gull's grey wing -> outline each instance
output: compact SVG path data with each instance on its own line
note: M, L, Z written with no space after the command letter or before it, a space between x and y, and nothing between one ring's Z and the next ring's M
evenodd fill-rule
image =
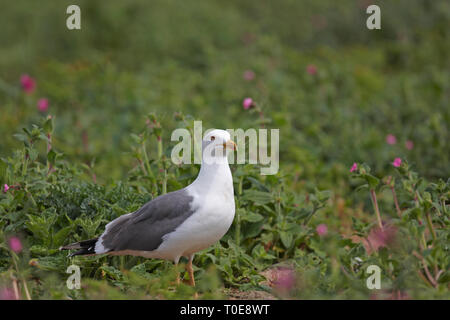
M158 197L145 204L142 208L133 213L121 216L113 221L107 227L104 233L99 239L104 248L109 252L114 251L128 250L151 251L156 250L163 240L162 237L167 234L173 231L195 212L192 206L193 197L189 195L185 189L181 189Z

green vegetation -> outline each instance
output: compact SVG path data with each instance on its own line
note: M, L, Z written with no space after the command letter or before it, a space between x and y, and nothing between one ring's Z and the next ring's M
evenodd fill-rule
M166 1L77 1L82 10L82 30L70 32L65 26L67 1L15 1L2 9L0 64L0 298L14 297L14 285L22 299L193 298L196 291L200 298L246 297L246 292L263 291L280 298L358 299L385 298L449 299L449 266L450 124L449 98L450 6L448 1L374 1L382 10L382 30L370 31L365 26L367 1ZM197 254L194 260L197 288L173 284L176 272L172 262L131 257L68 257L58 246L99 235L108 221L136 209L157 195L186 186L197 176L199 165L175 166L170 160L172 131L182 126L192 130L194 120L203 120L203 128L280 128L280 171L274 176L261 176L258 165L232 165L237 211L233 226L219 244ZM82 290L69 290L66 285L68 265L81 266ZM381 290L368 290L366 283L370 264L381 268ZM261 110L242 108L242 101L250 96Z

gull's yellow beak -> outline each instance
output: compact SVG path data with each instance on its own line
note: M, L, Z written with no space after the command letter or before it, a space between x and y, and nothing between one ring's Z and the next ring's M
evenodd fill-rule
M223 144L224 149L228 149L226 148L233 150L237 150L237 146L234 141L230 140L227 141L227 142Z

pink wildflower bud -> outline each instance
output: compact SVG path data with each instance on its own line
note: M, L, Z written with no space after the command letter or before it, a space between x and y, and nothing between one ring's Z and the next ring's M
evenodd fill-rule
M283 293L289 293L295 286L296 282L296 278L295 271L291 268L283 267L281 267L274 270L274 279L273 283L276 290Z
M21 84L23 90L28 94L34 91L36 84L35 85L35 80L27 74L23 74L25 75L22 75L20 80Z
M311 75L313 75L317 74L317 67L313 64L309 64L306 68L307 73Z
M42 112L46 112L48 109L49 104L48 99L44 98L42 98L38 100L37 104L38 110Z
M319 224L316 228L316 232L317 232L319 236L323 236L327 234L328 233L328 229L326 224Z
M408 139L405 143L405 147L409 150L412 150L414 146L414 145L413 141L409 140Z
M245 110L246 110L252 107L253 106L253 102L252 98L245 98L243 101L243 106Z
M400 158L395 158L392 164L393 164L394 167L400 167L402 163L402 159Z
M367 238L368 243L369 242L370 246L370 250L379 251L377 250L381 247L386 247L390 245L393 245L395 241L397 232L397 228L394 226L388 226L383 229L377 228L373 228L370 232Z
M248 81L250 81L254 79L255 77L255 73L251 70L246 70L244 73L243 78Z
M386 137L386 141L389 145L393 145L396 144L397 140L395 136L391 134L388 134Z
M9 247L16 253L18 253L22 251L22 244L19 238L17 237L11 237L9 240Z

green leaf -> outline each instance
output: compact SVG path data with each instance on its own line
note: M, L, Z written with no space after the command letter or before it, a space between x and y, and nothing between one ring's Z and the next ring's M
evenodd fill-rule
M362 190L367 189L368 191L369 187L369 184L365 184L358 186L355 190L355 192L358 192Z
M264 221L259 221L261 222L250 223L252 224L247 224L242 227L242 236L244 240L246 239L253 238L259 235L262 231L262 227L264 223Z
M142 140L140 136L137 135L132 133L133 134L130 134L131 137L135 143L140 144L141 144Z
M241 220L242 220L250 222L258 222L264 219L265 218L261 215L260 214L249 211L244 211L242 215L241 216Z
M328 200L331 196L332 195L331 191L328 190L320 191L316 188L315 191L315 196L316 196L318 201L320 202L324 202Z
M267 192L271 191L266 187L266 186L256 179L250 176L246 177L246 179L250 181L253 185L262 191Z
M14 137L18 140L23 142L27 144L29 139L28 138L26 135L22 134L13 134L13 138Z
M58 247L62 245L65 241L70 232L73 230L73 226L71 225L68 226L63 228L56 233L53 237L53 243L54 247Z
M48 248L44 246L40 245L34 245L30 247L30 252L34 255L40 256L44 256L48 254Z
M35 161L37 159L38 155L38 151L36 149L32 148L28 150L28 154L31 161Z
M46 119L43 125L44 132L48 134L51 134L53 131L53 119L54 118L50 117Z
M47 156L47 160L48 160L50 164L55 165L56 159L57 157L57 153L52 149L48 152Z
M136 265L130 269L130 272L132 272L144 277L148 276L147 275L146 269L146 265L145 263L141 263L141 264Z
M369 174L365 174L364 177L368 183L371 189L375 189L378 185L380 180L374 176Z
M115 280L121 280L123 279L123 275L121 271L112 266L101 266L100 268L105 274L106 275Z
M273 199L272 195L270 193L261 191L254 190L250 189L252 190L245 190L243 196L240 198L245 201L251 201L256 204L259 205L263 205L272 201Z
M293 234L291 232L281 231L280 234L280 238L282 243L286 249L290 248L290 247L292 243L293 238Z

